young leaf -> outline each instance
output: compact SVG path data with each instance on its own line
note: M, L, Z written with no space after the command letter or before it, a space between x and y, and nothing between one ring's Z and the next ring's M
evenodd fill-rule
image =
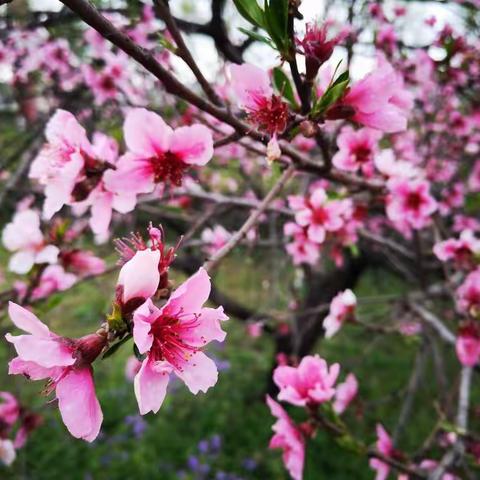
M292 106L296 106L295 95L291 84L289 79L285 73L280 68L276 67L273 70L273 83L275 87L282 96L287 99Z
M233 0L236 7L239 12L246 20L260 28L265 29L264 13L259 6L256 0Z
M256 32L245 29L240 27L239 30L243 33L252 38L258 41L266 44L275 49L275 45L272 43L271 39L265 36L261 35Z
M330 106L339 100L343 95L349 83L349 75L348 70L339 76L327 89L320 99L317 101L312 110L312 113L314 116L322 113Z

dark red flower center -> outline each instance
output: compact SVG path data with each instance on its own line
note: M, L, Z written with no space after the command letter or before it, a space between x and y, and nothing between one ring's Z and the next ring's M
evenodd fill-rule
M180 186L182 183L183 174L189 165L182 160L179 156L171 152L164 152L150 159L150 161L153 171L155 183L170 183L176 186Z
M286 103L282 101L280 97L273 94L270 98L261 96L255 98L256 108L250 110L249 117L252 122L258 125L259 129L265 131L271 135L283 132L285 129L288 118L288 107Z
M183 365L192 359L193 355L200 350L200 347L192 345L185 339L189 337L189 332L199 326L198 315L187 315L192 318L185 320L181 320L181 313L177 316L162 315L153 322L151 329L151 333L154 338L152 346L150 351L155 361L166 361L179 371L183 371ZM206 343L205 337L200 337L205 345Z
M406 205L408 209L415 210L419 210L421 206L423 203L423 199L421 195L417 192L410 192L407 197L406 201Z

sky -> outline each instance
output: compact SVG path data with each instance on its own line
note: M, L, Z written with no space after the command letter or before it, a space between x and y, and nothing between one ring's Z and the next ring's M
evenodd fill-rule
M411 45L422 45L430 43L435 34L435 30L441 29L447 22L460 29L462 25L458 6L441 4L436 2L412 1L408 3L408 12L406 17L402 20L408 28L404 28L403 37L404 42ZM202 35L194 35L186 39L193 54L207 79L212 80L216 79L221 64L212 40ZM209 12L210 0L171 0L170 4L173 11L179 17L201 22L209 20ZM278 56L267 46L257 42L246 51L245 61L263 66L266 70L278 64ZM375 60L372 55L372 49L359 47L356 52L350 73L352 78L357 79L362 77L375 66ZM295 24L299 30L303 30L306 21L322 20L325 7L325 0L303 0L300 9L304 16L305 21ZM245 37L238 29L238 27L248 28L248 24L236 12L232 1L228 0L225 16L230 32L231 38L240 43ZM38 10L47 10L58 11L63 7L59 0L29 0L31 8ZM174 58L173 63L174 67L180 78L187 83L194 82L194 78L186 65L180 59ZM346 20L346 7L333 6L330 11L330 17L340 24ZM337 65L340 60L345 57L345 52L337 48L330 61L332 65ZM402 5L402 2L394 0L385 0L383 4L387 14L392 12L393 5ZM426 26L423 20L434 15L438 19L435 29ZM110 5L115 6L124 4L124 0L112 0ZM367 31L363 34L366 40L371 40L372 32ZM430 54L435 57L435 49Z

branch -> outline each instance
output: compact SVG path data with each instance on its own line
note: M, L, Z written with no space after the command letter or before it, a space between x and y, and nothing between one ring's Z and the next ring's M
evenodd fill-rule
M154 0L155 8L156 12L165 23L177 46L177 53L185 62L189 67L197 79L201 87L209 99L216 105L222 105L221 100L203 75L201 71L186 45L174 19L171 14L168 4L163 0Z
M295 171L294 167L291 166L285 170L274 186L264 198L255 211L251 213L251 214L247 220L242 226L231 238L209 261L205 262L204 267L207 271L213 270L228 253L239 243L252 227L256 224L260 217L288 181L293 175Z

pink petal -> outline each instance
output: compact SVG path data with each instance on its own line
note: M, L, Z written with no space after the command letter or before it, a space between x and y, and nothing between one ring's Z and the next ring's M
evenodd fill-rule
M153 303L150 298L134 312L134 316L133 339L141 355L142 354L150 350L154 339L153 335L151 333L151 324L160 313L160 311Z
M192 165L204 165L213 157L213 140L211 131L205 125L193 125L191 126L177 128L173 133L171 141L170 151L176 154L186 163Z
M203 353L198 351L193 354L190 358L182 364L182 370L175 370L176 375L184 381L191 393L196 394L200 391L205 392L211 387L216 384L218 377L217 367L214 361L212 360Z
M119 275L118 284L123 286L123 301L126 302L133 298L139 297L147 299L155 293L159 285L160 275L158 269L158 264L160 260L160 252L157 250L146 249L146 250L136 252L133 258L126 263L120 271Z
M244 64L240 65L233 65L230 67L232 79L232 86L241 106L248 108L256 108L255 97L269 97L273 91L270 85L270 81L267 73L263 70L251 64Z
M49 143L60 145L73 146L88 152L86 153L91 153L91 146L87 138L85 130L77 121L73 114L67 111L60 109L59 108L47 124L45 132L46 137Z
M22 275L28 273L31 269L34 264L35 259L35 255L33 251L29 250L23 250L25 251L20 251L11 256L9 262L8 267L11 272L16 273Z
M108 232L108 228L111 220L112 212L112 206L113 194L109 193L105 193L95 197L93 204L91 208L91 217L89 223L92 230L96 235L102 234Z
M205 345L214 340L221 342L223 342L226 336L226 332L221 329L220 321L228 320L228 317L224 314L223 307L218 307L217 309L207 308L202 308L197 320L199 323L195 328L186 330L185 334L182 336L182 340L191 345L199 347ZM187 318L184 320L180 320L187 322L192 320Z
M137 108L129 111L126 117L124 125L124 134L127 147L133 152L147 158L169 150L172 132L172 130L163 120L160 116L155 113L142 108Z
M13 344L18 355L22 360L34 362L45 368L74 365L75 361L70 350L58 340L53 337L48 338L44 337L38 337L31 335L27 335L13 336L7 333L5 337L9 342Z
M59 367L47 368L40 366L33 362L29 362L25 361L18 357L16 357L9 362L9 375L24 375L29 379L34 381L57 377L62 371L63 367Z
M58 382L56 389L56 394L62 419L72 436L91 442L96 439L100 430L103 419L101 408L96 396L91 366L77 370L73 369Z
M151 411L154 413L158 412L164 400L166 394L171 368L159 362L155 365L151 360L147 359L143 361L141 367L134 380L134 388L139 408L140 414L144 415Z
M10 318L17 328L21 329L26 332L39 337L50 337L50 332L48 327L42 322L30 311L13 302L9 301L8 311Z
M196 273L178 287L172 294L168 302L162 309L162 311L171 311L176 313L181 309L186 313L194 313L199 312L204 303L207 301L211 290L210 278L205 269L201 267Z

